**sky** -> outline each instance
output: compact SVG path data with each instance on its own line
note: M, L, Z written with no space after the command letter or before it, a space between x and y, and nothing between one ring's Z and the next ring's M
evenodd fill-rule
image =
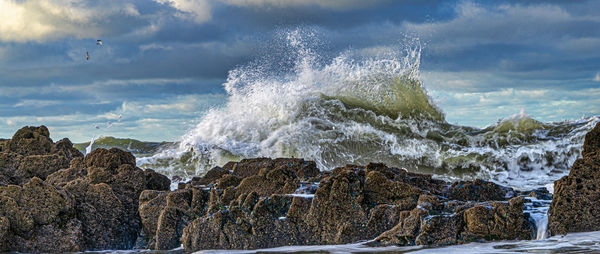
M265 53L265 46L278 31L309 26L319 34L323 53L334 55L349 49L370 50L396 46L408 37L418 39L422 48L420 70L421 80L432 98L444 112L448 122L471 126L483 127L522 111L540 121L558 121L600 114L600 1L515 0L507 1L362 0L103 0L0 0L0 138L10 138L15 131L25 125L47 125L55 141L67 136L74 142L87 141L98 135L135 138L148 141L177 140L197 123L207 110L225 105L227 95L222 85L227 79L228 71L245 64ZM96 39L103 40L103 46L96 46ZM86 51L90 54L90 61L85 60Z

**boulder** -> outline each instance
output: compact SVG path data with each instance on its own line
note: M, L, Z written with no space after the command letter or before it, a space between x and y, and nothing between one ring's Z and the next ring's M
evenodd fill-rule
M576 160L572 166L568 176L563 177L554 183L554 196L549 211L549 231L550 235L565 234L571 232L577 232L596 231L600 230L600 209L597 205L600 199L600 123L586 135L582 154L582 158Z
M310 178L321 180L318 184L303 182L298 174L303 163L300 159L280 159L272 160L260 159L225 164L233 169L233 175L217 168L223 173L215 184L205 185L201 188L191 187L193 193L202 193L199 204L204 205L205 209L190 209L197 218L189 223L181 235L181 242L187 252L208 249L251 249L293 245L342 244L376 238L373 245L413 245L417 244L442 245L497 239L529 239L533 229L523 211L524 207L522 197L502 201L515 194L509 189L484 181L464 181L453 186L429 176L412 173L378 164L372 163L365 167L354 165L336 168L329 173L320 173ZM484 196L497 201L475 202L482 199L475 197L477 192L482 192ZM164 205L163 194L153 194L158 200L147 203ZM238 186L235 182L225 184L229 178L242 179ZM153 221L148 227L156 228ZM315 190L305 186L318 186ZM303 194L291 194L296 191ZM179 218L179 213L172 218Z
M84 240L84 249L92 250L109 249L125 249L133 247L142 226L140 217L138 213L138 204L140 195L143 190L152 189L165 191L169 189L170 182L166 177L149 170L143 171L135 166L135 159L130 153L115 148L107 150L100 148L87 155L83 161L73 161L70 168L59 171L49 176L48 182L61 186L72 194L77 201L77 215L83 224Z
M366 230L366 226L369 214L365 202L365 195L364 191L365 181L365 171L353 166L345 166L347 167L334 169L333 175L322 180L315 194L313 202L306 220L308 225L315 228L317 240L322 243L329 244L340 244L363 240L362 236Z
M428 245L433 246L459 244L476 241L495 240L526 240L531 239L534 226L530 224L527 215L523 214L524 204L524 197L515 197L508 202L489 202L481 203L463 202L455 203L459 208L453 207L455 212L449 213L447 208L438 211L432 205L428 210L421 206L414 209L409 213L405 212L401 213L399 222L394 228L379 235L371 245L376 246L398 245L402 246L411 245Z
M208 191L195 189L183 189L170 192L146 190L140 196L140 203L139 212L142 219L144 234L148 239L146 239L146 248L163 250L167 250L175 248L181 245L180 240L184 229L190 222L198 217L205 212L205 207L208 200Z
M170 188L171 182L168 177L159 173L158 173L151 169L148 169L144 170L145 179L146 185L145 183L145 188L151 190L169 190Z
M192 179L192 185L196 186L201 185L207 185L213 183L224 175L229 174L230 174L230 171L220 167L215 167L211 169L201 178L196 178Z
M265 167L259 174L244 178L237 187L236 195L245 194L252 192L256 192L259 196L269 196L272 194L276 194L293 193L299 186L299 181L294 171L286 167L279 167L269 171Z
M493 202L488 205L477 205L464 211L464 220L466 227L466 232L463 233L464 237L476 238L490 240L506 240L513 239L526 240L531 239L533 226L528 221L528 217L523 213L524 205L524 197L515 197L510 200L508 204L504 203Z
M138 201L141 192L147 189L165 191L169 189L170 182L168 178L151 170L144 171L136 167L135 159L131 153L115 149L97 149L84 158L67 138L53 144L46 126L25 127L16 132L12 139L2 141L0 153L0 251L39 252L68 252L89 250L126 249L133 247L141 229L141 219L138 213Z
M584 141L582 152L582 156L585 158L595 153L597 153L600 148L600 123L598 123L595 127L586 134Z
M261 169L265 169L269 170L273 168L273 161L269 158L255 158L253 159L244 159L239 162L235 164L235 167L233 167L233 175L243 178L249 177L255 175L259 173Z
M454 200L467 201L498 201L507 200L513 197L515 193L511 188L504 187L499 185L491 182L478 179L473 181L459 181L452 184L447 191L446 196L450 199Z
M62 252L79 251L81 244L80 240L82 235L81 224L74 216L75 212L75 201L69 193L44 182L35 176L27 183L22 186L11 185L0 188L0 236L0 251L41 252L49 251Z
M39 127L25 127L19 130L13 135L12 139L3 141L3 147L0 151L0 185L5 185L12 184L21 185L27 182L30 178L35 177L45 180L47 176L63 168L68 168L71 160L75 158L83 157L83 155L73 147L72 143L68 139L64 139L54 144L50 138L48 130L44 125Z
M49 130L44 126L35 127L31 126L27 126L22 128L16 132L13 136L8 142L7 147L9 152L17 153L24 156L35 155L42 155L54 153L56 149L53 142L49 136Z

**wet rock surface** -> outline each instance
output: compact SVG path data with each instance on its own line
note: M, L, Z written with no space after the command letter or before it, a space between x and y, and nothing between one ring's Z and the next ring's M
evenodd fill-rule
M0 185L10 185L8 184L22 185L26 183L30 178L35 177L45 180L47 176L61 169L69 167L70 161L74 158L80 158L84 156L73 147L71 143L67 138L55 143L50 139L48 129L44 126L39 127L25 127L19 130L13 135L12 139L0 141Z
M572 232L579 232L596 231L600 230L600 193L600 123L585 136L582 154L582 158L576 160L572 166L569 175L562 178L554 183L554 187L555 193L548 213L549 217L549 225L548 227L550 235L555 235L564 234Z
M184 215L180 220L186 225L181 235L181 242L187 251L207 249L253 249L292 245L341 244L374 239L370 244L375 246L424 244L429 245L459 244L476 241L497 240L531 239L534 228L528 214L524 213L524 200L520 192L485 181L468 181L452 184L434 179L429 175L416 174L374 163L365 166L351 165L337 168L329 172L315 172L299 177L298 159L272 159L260 158L229 163L218 169L219 178L212 174L194 180L185 187L201 194L201 201L185 208L196 216ZM155 207L166 209L164 193L153 193L154 199L143 202L149 213L161 213ZM222 179L232 178L241 179L238 185L234 183L223 185ZM156 229L157 224L155 220L148 223L148 228ZM148 233L158 239L159 232Z
M135 166L135 159L130 153L115 149L99 149L84 157L67 138L53 144L46 126L21 128L10 140L2 140L0 154L0 251L39 252L65 252L107 249L123 249L132 248L143 226L138 213L138 201L141 192L147 189L168 190L170 182L166 177L149 170L143 171Z
M67 139L53 143L45 126L21 128L11 140L0 140L0 251L41 252L62 252L92 250L144 248L170 250L183 244L186 251L209 249L252 249L294 245L341 244L376 239L368 244L378 246L393 245L439 245L458 244L476 241L530 239L534 228L524 209L524 196L547 197L548 193L541 190L520 192L482 180L450 183L435 179L430 175L418 174L376 163L339 167L327 172L321 172L314 162L296 158L259 158L242 160L211 169L206 175L181 184L177 190L169 190L170 180L157 172L137 168L133 154L116 149L98 149L84 157ZM593 157L599 154L587 147L586 154Z

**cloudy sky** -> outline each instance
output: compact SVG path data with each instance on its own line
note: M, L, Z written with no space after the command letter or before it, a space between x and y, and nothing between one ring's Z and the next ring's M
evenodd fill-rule
M20 126L46 124L55 140L66 136L77 142L86 141L95 135L108 135L156 141L177 139L196 123L206 110L223 105L228 96L222 86L229 70L248 62L264 52L264 47L278 30L309 26L317 32L324 43L323 51L334 54L349 49L376 49L396 45L407 37L418 38L422 46L421 78L425 86L451 123L483 127L523 110L538 120L556 121L600 114L600 1L556 1L530 0L524 1L332 0L110 0L0 0L0 138L9 138ZM96 39L103 39L103 47L95 46ZM90 61L85 60L85 51L90 53Z

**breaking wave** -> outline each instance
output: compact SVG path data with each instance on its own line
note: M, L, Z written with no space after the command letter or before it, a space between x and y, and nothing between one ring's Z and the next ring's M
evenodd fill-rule
M538 187L551 182L568 173L569 167L580 153L585 133L599 121L598 116L569 121L547 123L536 121L523 112L499 121L492 126L482 129L449 124L445 119L443 112L432 102L419 78L419 70L421 50L418 44L381 52L376 57L357 50L349 50L330 58L319 55L316 48L318 38L310 31L299 29L280 33L278 47L251 63L231 70L224 86L229 96L227 103L223 108L210 110L199 122L196 127L183 136L178 147L167 149L150 157L140 158L137 163L144 167L151 167L170 175L188 176L201 175L213 166L222 165L229 161L250 157L299 157L316 161L320 169L327 170L347 163L358 164L380 162L418 172L432 173L445 180L482 178L518 188Z

